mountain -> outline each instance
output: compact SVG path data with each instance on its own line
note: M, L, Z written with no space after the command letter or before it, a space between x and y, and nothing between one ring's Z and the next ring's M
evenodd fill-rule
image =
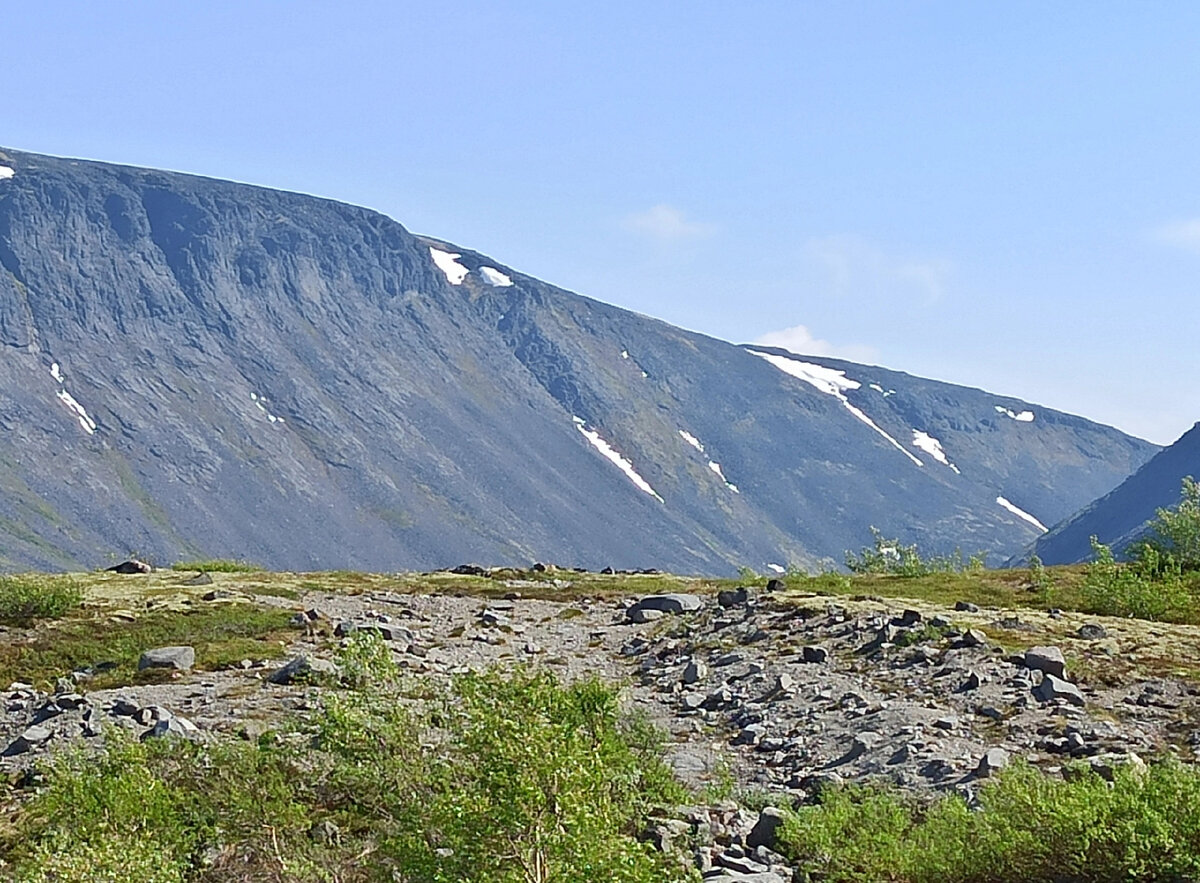
M555 288L479 253L413 233L381 214L338 202L211 179L5 150L0 162L0 567L88 568L133 551L163 562L194 556L241 556L277 569L426 569L466 561L661 568L684 572L729 573L738 567L822 567L869 542L871 525L932 552L960 547L1006 557L1030 542L1040 529L1111 489L1156 452L1157 447L1096 423L1007 397L847 362L730 344Z
M1169 446L1162 450L1115 489L1055 526L1013 562L1026 562L1035 552L1045 564L1066 564L1084 561L1091 557L1090 537L1095 536L1102 542L1119 551L1141 536L1148 521L1154 518L1158 509L1179 504L1183 477L1200 477L1200 422Z

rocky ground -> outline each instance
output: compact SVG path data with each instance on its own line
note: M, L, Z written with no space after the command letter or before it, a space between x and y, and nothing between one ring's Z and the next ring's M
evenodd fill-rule
M492 598L462 592L414 593L411 583L377 578L360 595L314 588L291 598L261 593L218 574L216 587L170 583L168 593L192 606L246 601L295 609L295 628L282 660L249 659L222 671L195 671L187 648L149 654L142 663L171 672L162 682L89 690L89 672L64 673L54 693L16 682L6 690L0 722L4 767L17 773L65 744L100 742L108 723L150 737L248 738L321 701L319 689L290 676L298 669L328 667L340 635L368 627L384 637L401 667L435 682L466 670L521 663L550 667L567 679L594 676L627 684L627 704L646 713L670 733L669 759L681 778L706 795L707 805L661 821L648 834L664 844L685 834L700 844L696 859L716 880L788 880L790 872L770 850L774 815L748 812L727 797L800 804L833 783L882 778L918 793L954 789L970 798L984 779L1019 755L1053 773L1075 760L1100 770L1170 752L1192 761L1200 747L1200 690L1187 662L1200 657L1200 628L1090 618L1071 613L944 607L914 601L824 596L793 590L752 588L647 596L616 591L578 597L567 574L555 581L511 579L493 584ZM543 598L552 589L561 589L562 601ZM119 584L136 590L138 576Z

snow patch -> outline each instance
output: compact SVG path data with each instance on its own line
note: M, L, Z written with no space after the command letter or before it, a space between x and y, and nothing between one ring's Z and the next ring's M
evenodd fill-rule
M705 449L702 443L694 436L682 429L678 431L680 436L690 445L698 451L703 453Z
M639 489L664 503L663 499L651 486L634 468L632 463L613 447L595 431L587 429L584 420L574 415L573 420L581 434L606 458L616 465Z
M784 372L808 383L820 391L835 397L857 418L884 438L919 467L923 467L923 462L913 455L862 411L848 401L844 391L859 389L861 384L845 377L845 372L815 364L752 350L747 351L760 357Z
M60 400L64 402L76 417L82 428L90 435L95 433L97 425L93 419L89 416L84 408L70 393L64 389L58 391L57 396Z
M1016 516L1036 527L1040 532L1044 533L1048 532L1048 528L1040 522L1037 518L1021 509L1002 496L998 496L996 499L997 504Z
M478 271L484 282L494 287L507 287L513 284L510 277L497 269L487 266L481 266Z
M710 460L708 463L708 467L721 479L728 489L735 493L740 493L740 492L736 485L729 482L724 475L719 463Z
M913 445L929 454L937 461L947 466L957 474L961 474L959 469L949 461L944 452L941 442L927 433L917 430L913 430Z
M621 355L622 359L628 359L630 358L629 354L627 350L622 350Z
M786 568L778 564L772 563L768 563L767 567L775 573L781 575L786 573Z
M267 399L251 391L250 397L259 411L265 415L269 423L285 423L284 418L273 414L267 407Z
M1035 415L1032 411L1026 410L1016 413L1005 407L997 405L995 408L996 412L1005 415L1014 420L1020 422L1033 422L1035 419Z
M460 285L469 273L469 269L457 262L461 255L456 253L451 253L430 247L430 253L435 264L446 276L449 282L454 285Z
M820 365L786 357L757 351L750 349L751 353L762 358L782 371L808 383L824 393L836 396L843 394L847 390L854 390L862 387L859 382L846 378L845 372Z
M0 180L8 179L13 177L15 173L13 169L9 167L4 166L0 166Z
M50 371L51 376L61 385L64 381L64 377L58 363L54 362L51 366Z

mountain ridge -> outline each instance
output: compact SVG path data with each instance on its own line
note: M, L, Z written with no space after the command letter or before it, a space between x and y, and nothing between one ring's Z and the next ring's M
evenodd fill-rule
M380 213L331 200L196 176L2 150L0 164L15 170L0 186L0 566L93 566L103 555L136 550L163 560L184 556L246 557L279 569L423 569L470 560L523 564L540 558L587 566L658 567L686 572L730 572L740 565L821 568L868 541L871 524L935 551L960 546L1006 555L1027 543L1036 528L996 503L999 496L1048 525L1112 488L1158 449L1113 429L1014 399L870 366L729 344L557 288L473 250L414 233ZM779 369L760 353L793 362L820 382ZM930 454L935 441L957 472Z

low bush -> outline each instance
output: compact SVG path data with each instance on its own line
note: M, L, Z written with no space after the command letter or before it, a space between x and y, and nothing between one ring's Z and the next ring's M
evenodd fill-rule
M1117 768L1110 783L1089 770L1067 779L1047 776L1021 763L982 786L978 809L971 809L959 796L947 796L928 806L917 805L891 790L848 789L827 791L819 805L792 812L782 831L782 849L807 873L828 883L891 881L898 883L1061 883L1065 881L1194 881L1200 874L1200 771L1171 761L1144 769Z
M260 566L246 561L225 559L213 559L176 562L171 565L171 570L182 572L199 571L203 572L236 573L258 572L264 569Z
M947 573L982 572L985 567L987 553L982 551L965 559L961 550L956 550L952 555L925 557L921 556L916 545L904 545L897 539L886 539L879 530L872 526L870 530L873 538L872 546L863 548L858 554L851 551L846 551L845 566L854 574L884 574L908 577L919 577L937 573Z
M0 575L0 624L26 626L39 619L58 619L80 606L83 599L82 589L77 581L69 577L44 576Z
M685 796L662 761L658 732L619 713L615 690L595 681L564 686L551 675L526 671L464 675L446 697L416 685L430 700L415 703L377 637L357 632L340 660L344 680L355 688L327 693L325 706L295 732L266 735L253 744L133 743L111 735L101 757L68 756L53 765L0 843L0 876L26 883L77 880L201 883L266 880L413 883L547 883L551 881L634 883L693 880L694 876L635 838L652 806L681 802Z

